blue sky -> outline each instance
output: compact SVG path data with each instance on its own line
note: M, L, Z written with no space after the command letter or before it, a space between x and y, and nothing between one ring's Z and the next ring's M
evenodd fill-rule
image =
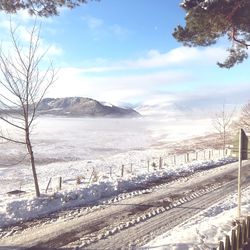
M234 105L245 104L249 99L250 87L248 75L250 60L230 70L221 69L215 64L219 60L225 58L226 43L222 42L216 46L204 48L187 48L176 42L172 35L174 28L179 24L184 24L185 13L179 6L180 0L102 0L100 1L92 1L72 10L62 9L61 14L52 18L39 20L42 24L42 48L50 47L47 57L51 58L56 68L59 68L58 80L50 90L47 96L54 97L77 96L90 97L101 101L105 101L120 105L128 104L133 106L142 105L152 105L163 104L164 107L174 105L180 106L185 108L204 109L222 106L223 103ZM32 18L24 12L12 16L12 20L15 24L19 25L21 40L25 41L25 31L32 23ZM8 37L8 16L1 12L0 23L1 41L7 43Z

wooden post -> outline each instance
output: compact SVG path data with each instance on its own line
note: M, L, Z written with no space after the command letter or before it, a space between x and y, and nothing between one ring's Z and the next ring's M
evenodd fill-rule
M151 161L147 160L147 165L148 173L150 170L150 162Z
M133 164L131 162L130 167L131 174L133 171Z
M237 245L236 232L234 228L231 233L231 250L236 250Z
M58 182L59 180L59 184L58 187L60 191L62 188L62 177L59 177Z
M206 160L206 150L204 150L204 160Z
M247 234L247 239L249 239L250 237L250 216L247 216L246 230L247 231L246 236Z
M242 244L244 244L247 240L247 238L246 233L247 233L246 230L247 232L246 227L246 222L244 219L242 222Z
M209 160L211 160L211 150L209 150Z
M49 181L46 188L45 193L47 193L49 187L52 179L52 176L49 180Z
M239 160L238 169L238 199L237 216L240 217L241 215L241 176L242 160L242 129L240 129L239 134L239 157L238 162Z
M162 167L162 157L160 157L159 160L159 169L163 168Z
M227 234L226 236L225 241L225 250L230 250L231 248L230 242L230 238ZM232 248L232 250L233 250L233 249Z
M219 244L219 250L224 250L224 245L223 241L220 241Z
M176 165L176 155L173 155L173 165Z
M186 154L186 158L187 164L190 160L189 153Z
M91 173L91 175L89 179L89 183L90 183L94 174L94 167Z
M237 240L237 245L236 249L239 250L240 250L240 249L242 245L242 236L241 225L238 225L237 228L237 236L236 234Z
M124 165L122 165L121 170L121 177L125 176L124 175Z
M196 162L198 159L198 152L197 151L195 152L196 156Z

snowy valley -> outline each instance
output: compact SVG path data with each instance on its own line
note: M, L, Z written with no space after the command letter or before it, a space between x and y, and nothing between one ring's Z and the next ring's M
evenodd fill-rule
M201 137L209 134L211 127L208 120L195 120L196 126L192 120L177 119L157 121L148 118L132 119L100 119L43 117L38 120L34 136L34 149L37 156L37 171L42 195L39 199L34 197L34 188L28 161L12 166L7 165L16 161L14 155L23 155L21 148L8 144L1 150L2 160L9 159L1 166L0 197L0 246L18 249L24 247L38 249L44 249L52 244L56 250L65 247L69 249L101 249L109 249L119 238L122 246L139 247L163 249L193 249L195 245L201 249L216 245L231 228L227 225L234 219L235 202L232 198L237 189L233 186L230 192L224 188L236 178L237 164L224 165L236 161L228 156L224 158L222 150L211 147L201 148L197 147ZM168 230L164 224L168 216L175 218L175 209L187 206L190 201L190 206L180 219L174 219L174 223L170 223ZM97 216L97 226L95 231L85 232L88 219ZM107 219L104 226L98 218L107 214L118 214L112 219ZM135 234L136 238L127 239L123 234L127 234L131 230L130 236ZM75 238L75 230L79 231L79 222L83 232ZM197 210L192 208L192 201L202 207ZM151 218L155 220L156 226L152 228L146 225L152 223ZM66 233L71 235L66 241L61 238ZM189 229L198 232L190 238ZM10 194L14 190L22 190L21 194ZM143 232L141 235L134 232L138 227ZM34 227L40 235L31 233ZM210 226L200 229L204 223ZM171 237L177 237L174 245ZM218 225L217 220L226 222ZM194 130L194 125L201 129ZM211 227L216 231L211 233ZM8 147L8 154L4 155ZM209 205L213 206L205 210ZM163 222L161 227L159 221ZM207 202L202 201L203 197ZM154 238L162 234L159 238Z

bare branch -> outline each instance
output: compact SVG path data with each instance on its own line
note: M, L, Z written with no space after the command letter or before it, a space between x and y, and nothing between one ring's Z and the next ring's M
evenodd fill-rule
M14 163L10 164L6 164L1 162L0 164L5 167L14 166L19 164L25 160L25 158L30 154L25 154L23 158L18 161L17 161Z
M6 132L0 131L0 139L11 142L25 145L30 158L37 197L40 193L35 166L35 161L31 139L31 131L35 117L36 117L39 104L44 97L48 89L55 81L55 71L51 63L45 70L40 70L40 65L47 52L46 50L43 54L38 53L40 36L40 26L37 28L36 21L30 33L29 41L29 45L26 50L23 50L16 37L16 29L13 28L10 21L10 31L13 48L14 57L8 56L1 49L0 54L0 84L4 91L0 95L0 120L4 122L6 125L11 127L22 133L22 140L16 138Z
M7 136L0 135L0 138L5 140L11 142L15 143L20 144L26 145L26 143L22 141L20 141L6 137Z
M16 128L23 130L24 130L26 129L18 125L13 122L9 121L9 120L3 117L0 117L0 121L1 120Z
M223 104L222 110L219 112L215 114L215 118L212 120L215 130L219 133L221 140L222 138L223 147L225 150L225 146L228 139L227 136L228 138L229 129L232 123L233 116L235 112L235 107L231 112L227 112L225 109L225 104Z

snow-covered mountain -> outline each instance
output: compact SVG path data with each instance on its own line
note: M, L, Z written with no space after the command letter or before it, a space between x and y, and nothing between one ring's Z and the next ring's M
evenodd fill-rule
M142 103L135 108L135 110L144 116L154 117L161 118L187 118L185 117L192 118L204 118L213 117L211 116L215 113L213 112L220 110L220 107L216 109L214 106L206 107L192 105L188 104L190 103L170 102L162 100L149 100Z
M43 99L39 106L38 110L40 114L47 114L58 115L71 116L106 117L139 117L140 115L136 110L118 107L111 104L103 103L90 98L78 97L67 97L65 98L47 98Z

